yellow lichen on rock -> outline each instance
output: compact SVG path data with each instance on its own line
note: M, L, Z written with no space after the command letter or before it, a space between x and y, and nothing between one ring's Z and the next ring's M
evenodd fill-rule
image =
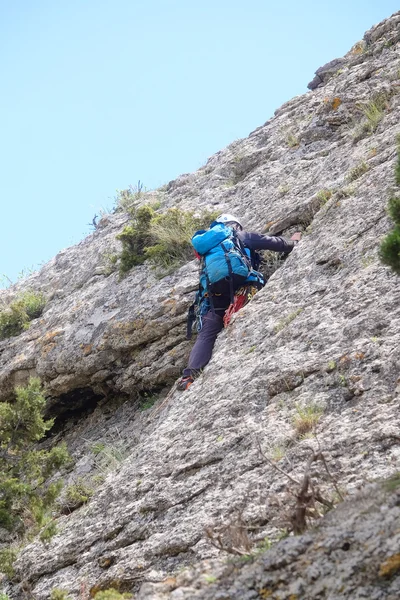
M383 562L380 567L379 574L382 577L391 577L396 573L400 571L400 553L396 553L398 554L393 555Z

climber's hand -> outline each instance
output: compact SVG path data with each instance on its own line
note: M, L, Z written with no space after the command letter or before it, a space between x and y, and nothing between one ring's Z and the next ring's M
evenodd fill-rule
M301 232L297 232L293 234L290 239L293 241L299 242L301 238Z

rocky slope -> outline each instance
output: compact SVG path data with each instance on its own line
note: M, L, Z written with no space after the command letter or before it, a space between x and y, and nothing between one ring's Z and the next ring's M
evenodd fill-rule
M190 347L185 338L185 318L198 279L194 261L161 280L147 265L135 268L122 282L109 267L108 256L119 247L115 237L128 218L120 214L104 216L97 230L80 244L66 250L20 286L0 293L6 302L23 286L43 291L49 300L44 313L25 333L0 343L0 398L7 399L15 386L37 373L46 387L51 412L59 416L54 440L64 436L77 462L68 482L101 474L104 479L87 505L58 519L59 533L46 546L36 541L23 548L16 565L17 579L6 589L12 598L49 599L52 588L65 588L74 600L110 586L134 592L139 599L235 598L398 598L400 583L395 561L399 551L398 497L367 487L356 505L351 498L369 481L388 477L399 469L400 331L400 280L378 261L379 241L391 226L384 209L395 187L396 137L400 130L400 12L368 31L346 56L320 68L307 94L289 100L266 124L216 154L197 172L179 177L157 193L164 207L210 207L239 214L249 229L289 233L297 229L305 231L303 239L262 290L219 337L211 363L188 392L173 394L163 405L163 397L183 367ZM252 540L277 539L293 518L296 493L311 454L322 452L324 457L310 466L312 480L324 498L334 501L337 493L350 496L350 507L331 512L319 531L282 541L250 565L235 566L228 574L224 552L212 546L204 530L242 519ZM298 423L308 414L317 416L316 436L302 436ZM161 398L153 408L143 411L143 399L156 392ZM362 588L360 574L376 558L377 564ZM348 538L359 540L353 553L341 548ZM211 565L220 584L200 576ZM363 540L367 528L374 533L371 552ZM175 578L181 567L197 564L188 575ZM313 510L314 518L322 512L319 503Z

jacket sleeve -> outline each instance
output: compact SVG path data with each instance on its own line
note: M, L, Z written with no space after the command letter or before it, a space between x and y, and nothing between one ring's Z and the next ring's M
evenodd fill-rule
M279 236L274 236L264 235L253 232L240 231L237 235L243 244L252 250L269 250L279 252L290 253L296 244L294 241L285 239Z

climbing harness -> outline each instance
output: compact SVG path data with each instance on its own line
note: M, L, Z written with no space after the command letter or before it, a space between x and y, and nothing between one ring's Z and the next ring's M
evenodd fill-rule
M247 304L248 304L257 292L259 288L254 285L248 285L242 287L235 292L233 301L225 312L223 319L224 325L226 327L228 326L233 315L233 314L237 312Z

